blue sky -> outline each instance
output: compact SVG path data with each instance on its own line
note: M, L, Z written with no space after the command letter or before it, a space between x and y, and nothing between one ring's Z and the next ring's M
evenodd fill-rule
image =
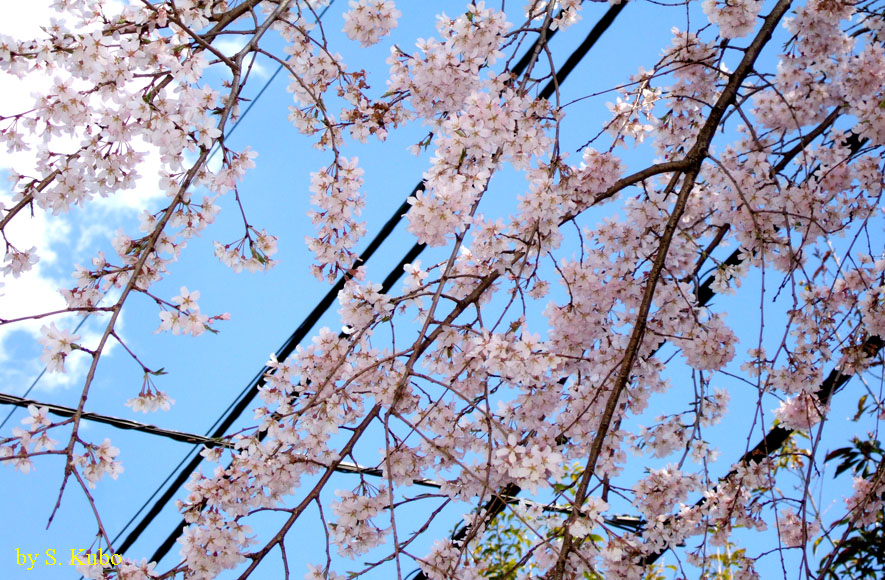
M159 323L155 307L143 297L135 297L124 311L122 334L148 366L163 367L169 373L155 382L177 402L171 411L137 415L123 404L141 388L141 369L118 347L103 359L86 409L193 433L204 434L329 287L309 275L310 256L303 239L314 232L307 216L309 173L329 164L330 156L314 149L287 121L290 99L283 74L274 81L229 140L235 150L249 145L259 153L256 167L239 187L251 224L279 236L279 265L268 273L234 274L213 257L213 240L228 242L240 236L240 221L232 196L221 199L222 211L215 225L190 244L167 278L154 288L159 295L174 296L180 286L201 290L201 311L211 314L230 312L232 320L216 324L221 333L193 338L153 333ZM105 200L51 220L39 214L18 234L47 250L34 272L6 285L0 298L0 317L13 312L33 312L62 301L53 288L67 284L74 263L86 263L98 248L108 250L116 229L135 230L138 211L162 204L153 182L154 167L146 167L138 190L119 199ZM9 500L0 507L0 574L5 578L77 578L70 566L39 566L29 573L15 564L15 549L34 554L55 548L61 563L69 561L69 549L89 547L95 527L80 491L72 486L66 493L55 522L45 531L64 469L60 459L37 460L35 471L28 475L0 468L0 486ZM672 26L686 26L686 11L637 2L629 7L562 88L564 101L613 86L643 66L651 67L670 40ZM108 436L120 450L125 470L116 481L103 479L94 492L106 529L114 537L190 448L185 444L87 422L82 435L98 442ZM416 159L406 149L424 136L428 128L415 124L392 134L386 143L351 144L344 155L359 156L365 175L367 242L416 184L427 164L428 154ZM351 69L366 68L377 95L383 93L388 47L395 43L411 49L416 39L436 35L430 9L402 0L397 5L403 13L398 28L378 45L365 50L342 35L344 0L338 0L324 18L325 31ZM17 329L0 328L0 391L21 395L41 371L36 322ZM568 106L562 139L563 149L574 151L608 119L609 94ZM758 280L749 280L738 296L716 299L743 337L753 337L758 325ZM44 375L29 397L75 407L85 366L72 361L68 375ZM26 34L50 15L43 0L15 5L0 24L0 33ZM515 208L515 192L524 191L524 183L510 171L496 177L483 212L505 216ZM320 535L295 531L289 554L294 579L302 577L306 563L321 563L324 549ZM139 558L149 556L181 518L170 504L125 555ZM369 278L380 282L413 241L402 225L368 266ZM608 6L592 3L585 8L581 22L552 40L553 52L563 61ZM434 538L444 538L466 508L464 503L445 510L413 552L425 554ZM31 79L0 96L0 114L19 107L37 82ZM720 437L723 458L738 458L748 442L728 437L727 420ZM733 387L734 414L755 403L755 395L722 380L722 386ZM260 61L251 90L253 96L276 69L274 63ZM269 558L256 577L281 577L278 556ZM432 2L432 12L460 13L463 2ZM648 160L646 152L627 149L624 157L633 168ZM28 160L0 153L0 171ZM334 307L317 326L340 327ZM334 485L349 490L356 483L352 476L338 475ZM100 331L99 321L87 321L80 333L87 337ZM420 260L426 265L439 261L444 251L428 251ZM2 431L3 435L25 414L18 409ZM178 557L177 547L158 568L165 569ZM685 367L673 370L673 381L685 380ZM231 431L252 424L248 413ZM309 518L302 530L314 530L315 512ZM698 5L693 5L691 23L699 22ZM592 226L600 216L590 214L583 225ZM269 530L252 523L261 538ZM516 22L517 3L507 3ZM851 413L836 406L833 417ZM208 82L220 82L218 75L208 75ZM339 571L357 567L341 564Z

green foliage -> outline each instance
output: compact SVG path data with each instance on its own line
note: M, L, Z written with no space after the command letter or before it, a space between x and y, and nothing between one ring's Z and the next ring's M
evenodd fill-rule
M526 552L532 545L524 526L511 510L505 510L491 521L482 539L473 550L473 557L484 565L486 577L498 580L514 580L517 574L518 564Z
M707 556L703 563L702 573L700 577L704 580L733 580L737 575L736 573L742 570L747 560L745 549L735 549L734 543L728 542L724 552L718 552Z
M497 580L515 580L519 574L530 573L537 566L531 559L530 551L537 542L537 534L528 529L523 521L510 509L505 509L502 513L491 520L483 536L473 549L472 554L474 559L481 564L486 578ZM553 486L557 495L574 496L574 486L583 473L581 464L576 463L565 467L564 479ZM549 529L545 528L539 533L546 533L548 539L559 537L563 531L559 528ZM602 580L600 576L585 573L584 580ZM590 541L601 541L602 537L591 535Z
M862 440L856 437L851 440L851 446L836 449L827 454L825 461L828 462L835 459L840 459L835 471L834 478L850 469L854 474L867 478L874 472L877 466L882 461L883 453L879 441L875 439Z
M885 527L883 527L883 516L881 510L877 516L876 522L869 526L860 528L853 528L849 537L837 547L837 551L828 553L822 560L822 564L827 562L833 556L832 563L823 572L822 577L827 577L835 579L847 578L860 579L879 579L885 577Z
M885 519L880 509L873 524L863 527L852 526L849 518L840 521L836 529L845 528L843 541L836 541L834 548L822 557L819 571L822 577L832 578L877 579L885 577ZM869 435L869 439L863 440L855 437L849 446L834 450L826 456L826 461L838 460L834 477L850 470L854 475L868 478L875 473L883 459L883 451L878 440ZM815 550L819 545L822 538L815 541Z

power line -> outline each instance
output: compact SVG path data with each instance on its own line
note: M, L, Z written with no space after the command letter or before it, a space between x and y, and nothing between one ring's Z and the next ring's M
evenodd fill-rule
M602 18L591 30L587 37L539 94L541 98L547 98L555 92L557 86L566 80L569 74L626 5L626 1L620 5L611 7ZM156 501L151 510L118 550L122 552L131 545L168 502L201 461L199 454L191 460L162 497ZM325 311L334 301L347 279L343 277L317 305L277 354L278 360L284 360L305 336L315 322L305 325L320 310ZM421 181L388 221L361 257L360 263L365 262L400 221L409 208L408 198L425 189ZM258 388L264 381L264 375L273 370L265 366L245 390L245 394L216 432L221 431L220 436L248 406L258 393ZM382 284L382 293L386 293L402 275L404 265L413 262L426 246L417 242L390 272ZM168 552L186 524L183 520L180 524L157 549L150 560L159 562ZM528 65L541 41L540 36L511 70L516 75L521 74ZM558 29L547 30L545 42L555 35Z
M196 434L160 428L155 426L120 418L96 413L85 412L81 414L82 419L109 425L120 429L133 430L181 442L204 445L208 448L221 447L231 449L235 447L235 442L227 439L214 439ZM0 404L7 404L19 407L27 407L32 405L46 409L50 413L63 417L72 417L77 413L75 408L0 393ZM381 468L363 466L351 461L340 461L334 470L341 473L365 475L376 477L385 477L384 472ZM539 506L548 511L566 513L572 509L568 506L553 504L546 504L525 500L528 505ZM416 478L411 480L414 485L438 489L442 488L443 484L437 481L425 478Z
M22 396L26 398L45 374L49 368L45 365L38 376L33 380L31 384L26 390ZM73 334L79 331L90 315L90 313L88 313L83 316L78 324L73 330ZM14 406L0 424L0 429L2 429L11 417L15 411L15 407ZM107 294L107 289L96 304L96 307Z
M110 425L122 429L130 429L186 443L201 444L209 448L217 447L234 448L236 442L224 439L213 439L195 434L159 428L155 426L115 417L89 412L81 414L82 419ZM32 405L44 408L50 413L64 417L75 416L77 409L0 393L0 404L9 404L18 407L26 407ZM340 461L333 469L338 473L377 477L385 477L384 471L376 467L367 467L351 461ZM521 503L527 507L537 507L547 512L567 514L571 512L572 506L566 504L544 503L511 497L508 501ZM634 529L639 521L635 516L620 515L604 519L606 523L620 527L630 527ZM443 488L443 483L427 478L413 478L410 483L417 486L438 489Z
M82 419L113 426L119 429L133 430L182 442L194 444L201 444L211 447L221 446L230 447L230 443L222 439L216 439L175 430L166 429L135 421L92 412L81 412ZM52 414L63 417L72 417L77 414L75 408L35 400L8 394L0 393L0 404L5 404L17 407L26 407L33 405L44 408Z
M278 350L276 356L278 360L285 360L305 337L337 298L337 294L343 287L348 278L344 277L337 282L315 306ZM196 455L188 463L141 521L132 531L116 551L123 552L131 546L138 537L186 481L202 460L201 456ZM211 431L210 438L219 438L224 436L230 427L249 406L257 395L261 386L265 384L265 375L274 369L264 366L253 378L230 409L229 414L221 420L216 422L217 427ZM391 218L361 256L360 264L369 259L393 229L398 221ZM406 256L415 255L413 251ZM402 273L402 264L398 268Z

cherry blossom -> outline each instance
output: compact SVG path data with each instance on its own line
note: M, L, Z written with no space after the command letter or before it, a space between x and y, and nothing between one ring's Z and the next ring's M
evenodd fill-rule
M49 372L65 372L65 361L67 357L77 345L76 343L80 340L80 335L74 335L68 331L56 327L55 323L52 323L48 326L41 326L41 332L42 336L40 342L44 347L41 359L47 366Z
M0 75L46 81L21 110L0 111L0 138L13 158L9 191L0 204L5 293L55 261L51 244L32 245L26 232L33 216L56 225L146 181L159 181L159 197L148 200L136 224L122 219L109 243L66 265L58 309L0 316L0 327L36 333L47 370L61 373L74 350L86 365L76 405L57 420L58 407L19 398L29 415L0 439L0 461L23 473L41 470L44 454L63 459L61 504L77 485L95 516L99 548L114 548L100 517L104 501L89 490L121 475L124 453L109 440L94 442L82 423L113 345L142 372L118 380L131 413L170 409L177 387L140 339L123 333L123 317L139 307L171 342L221 331L231 315L204 313L200 300L254 300L252 295L227 296L179 262L201 236L227 236L208 251L234 272L267 272L291 251L287 232L268 231L251 211L257 191L248 177L266 143L231 149L230 132L255 92L258 62L273 61L288 79L290 131L299 146L314 146L322 160L267 211L306 212L314 230L294 234L312 258L283 262L337 286L331 323L265 363L246 427L207 443L201 455L214 464L193 474L177 505L185 523L177 541L181 560L165 571L138 556L109 571L91 567L81 574L121 578L213 578L229 570L255 578L267 557L283 557L287 574L315 580L417 571L420 578L649 577L660 557L676 554L680 573L748 578L801 557L811 578L815 541L827 538L843 550L835 525L872 526L882 510L881 468L830 479L825 457L849 429L877 431L885 406L875 386L885 335L885 256L882 245L885 126L885 19L877 2L716 0L680 7L655 6L675 22L668 47L618 78L568 80L562 45L577 46L579 23L610 7L573 0L508 3L468 2L451 16L439 13L423 37L385 46L391 30L434 7L388 0L352 0L343 12L343 48L319 15L331 3L287 0L113 2L56 0L53 18L36 38L0 37ZM376 185L392 168L370 149L397 143L413 152L420 184L408 198L395 245L428 251L399 261L388 278L360 252L376 208L387 201ZM502 513L516 523L519 550L503 573L477 554ZM325 539L329 557L303 562L291 554L292 537L309 533ZM388 56L382 66L354 67L347 39ZM72 314L90 315L88 341L66 329ZM446 526L452 510L466 514L451 536L430 536ZM814 493L824 488L848 497L821 507ZM858 415L845 423L836 411L845 399ZM234 234L215 222L223 208ZM220 48L235 36L239 49Z
M165 410L169 410L175 401L169 397L165 392L159 391L151 391L129 400L126 405L132 408L133 411L146 413L160 409Z
M397 26L397 19L401 16L401 12L395 8L394 2L390 0L350 0L349 4L350 10L344 14L345 25L344 31L350 39L357 41L364 47L375 44Z
M704 13L709 17L711 22L718 25L724 38L738 38L748 35L755 27L755 21L762 7L762 2L758 0L741 0L737 1L731 0L725 2L714 0L706 0L703 4Z

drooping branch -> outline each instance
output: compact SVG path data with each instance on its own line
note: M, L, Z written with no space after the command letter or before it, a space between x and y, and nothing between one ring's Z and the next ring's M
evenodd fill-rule
M598 422L589 457L579 484L576 490L574 504L579 507L583 504L600 454L621 395L631 378L633 365L643 339L657 283L663 271L670 245L712 140L727 109L734 101L739 89L752 70L756 60L770 39L775 28L791 4L791 0L780 0L766 18L758 33L712 108L693 145L684 158L690 165L684 172L682 185L659 243L658 250L649 274L631 334L618 375L609 393L605 408ZM576 509L567 520L557 563L551 574L551 579L558 580L565 578L567 559L572 546L571 526L579 516Z
M774 455L784 446L796 431L776 424L755 446L743 454L729 473L719 479L720 485L731 480L743 467L748 467L751 463L757 464ZM852 377L854 373L844 373L837 369L832 369L814 395L817 401L823 407L828 406L832 396L846 384ZM865 357L870 358L877 356L885 344L880 336L869 336L859 347L859 351L863 353ZM643 567L650 566L660 558L667 549L644 555L640 562ZM666 520L662 525L669 527L678 523L681 518L678 514ZM708 500L706 495L694 504L695 509L705 505ZM715 493L719 486L711 490Z

